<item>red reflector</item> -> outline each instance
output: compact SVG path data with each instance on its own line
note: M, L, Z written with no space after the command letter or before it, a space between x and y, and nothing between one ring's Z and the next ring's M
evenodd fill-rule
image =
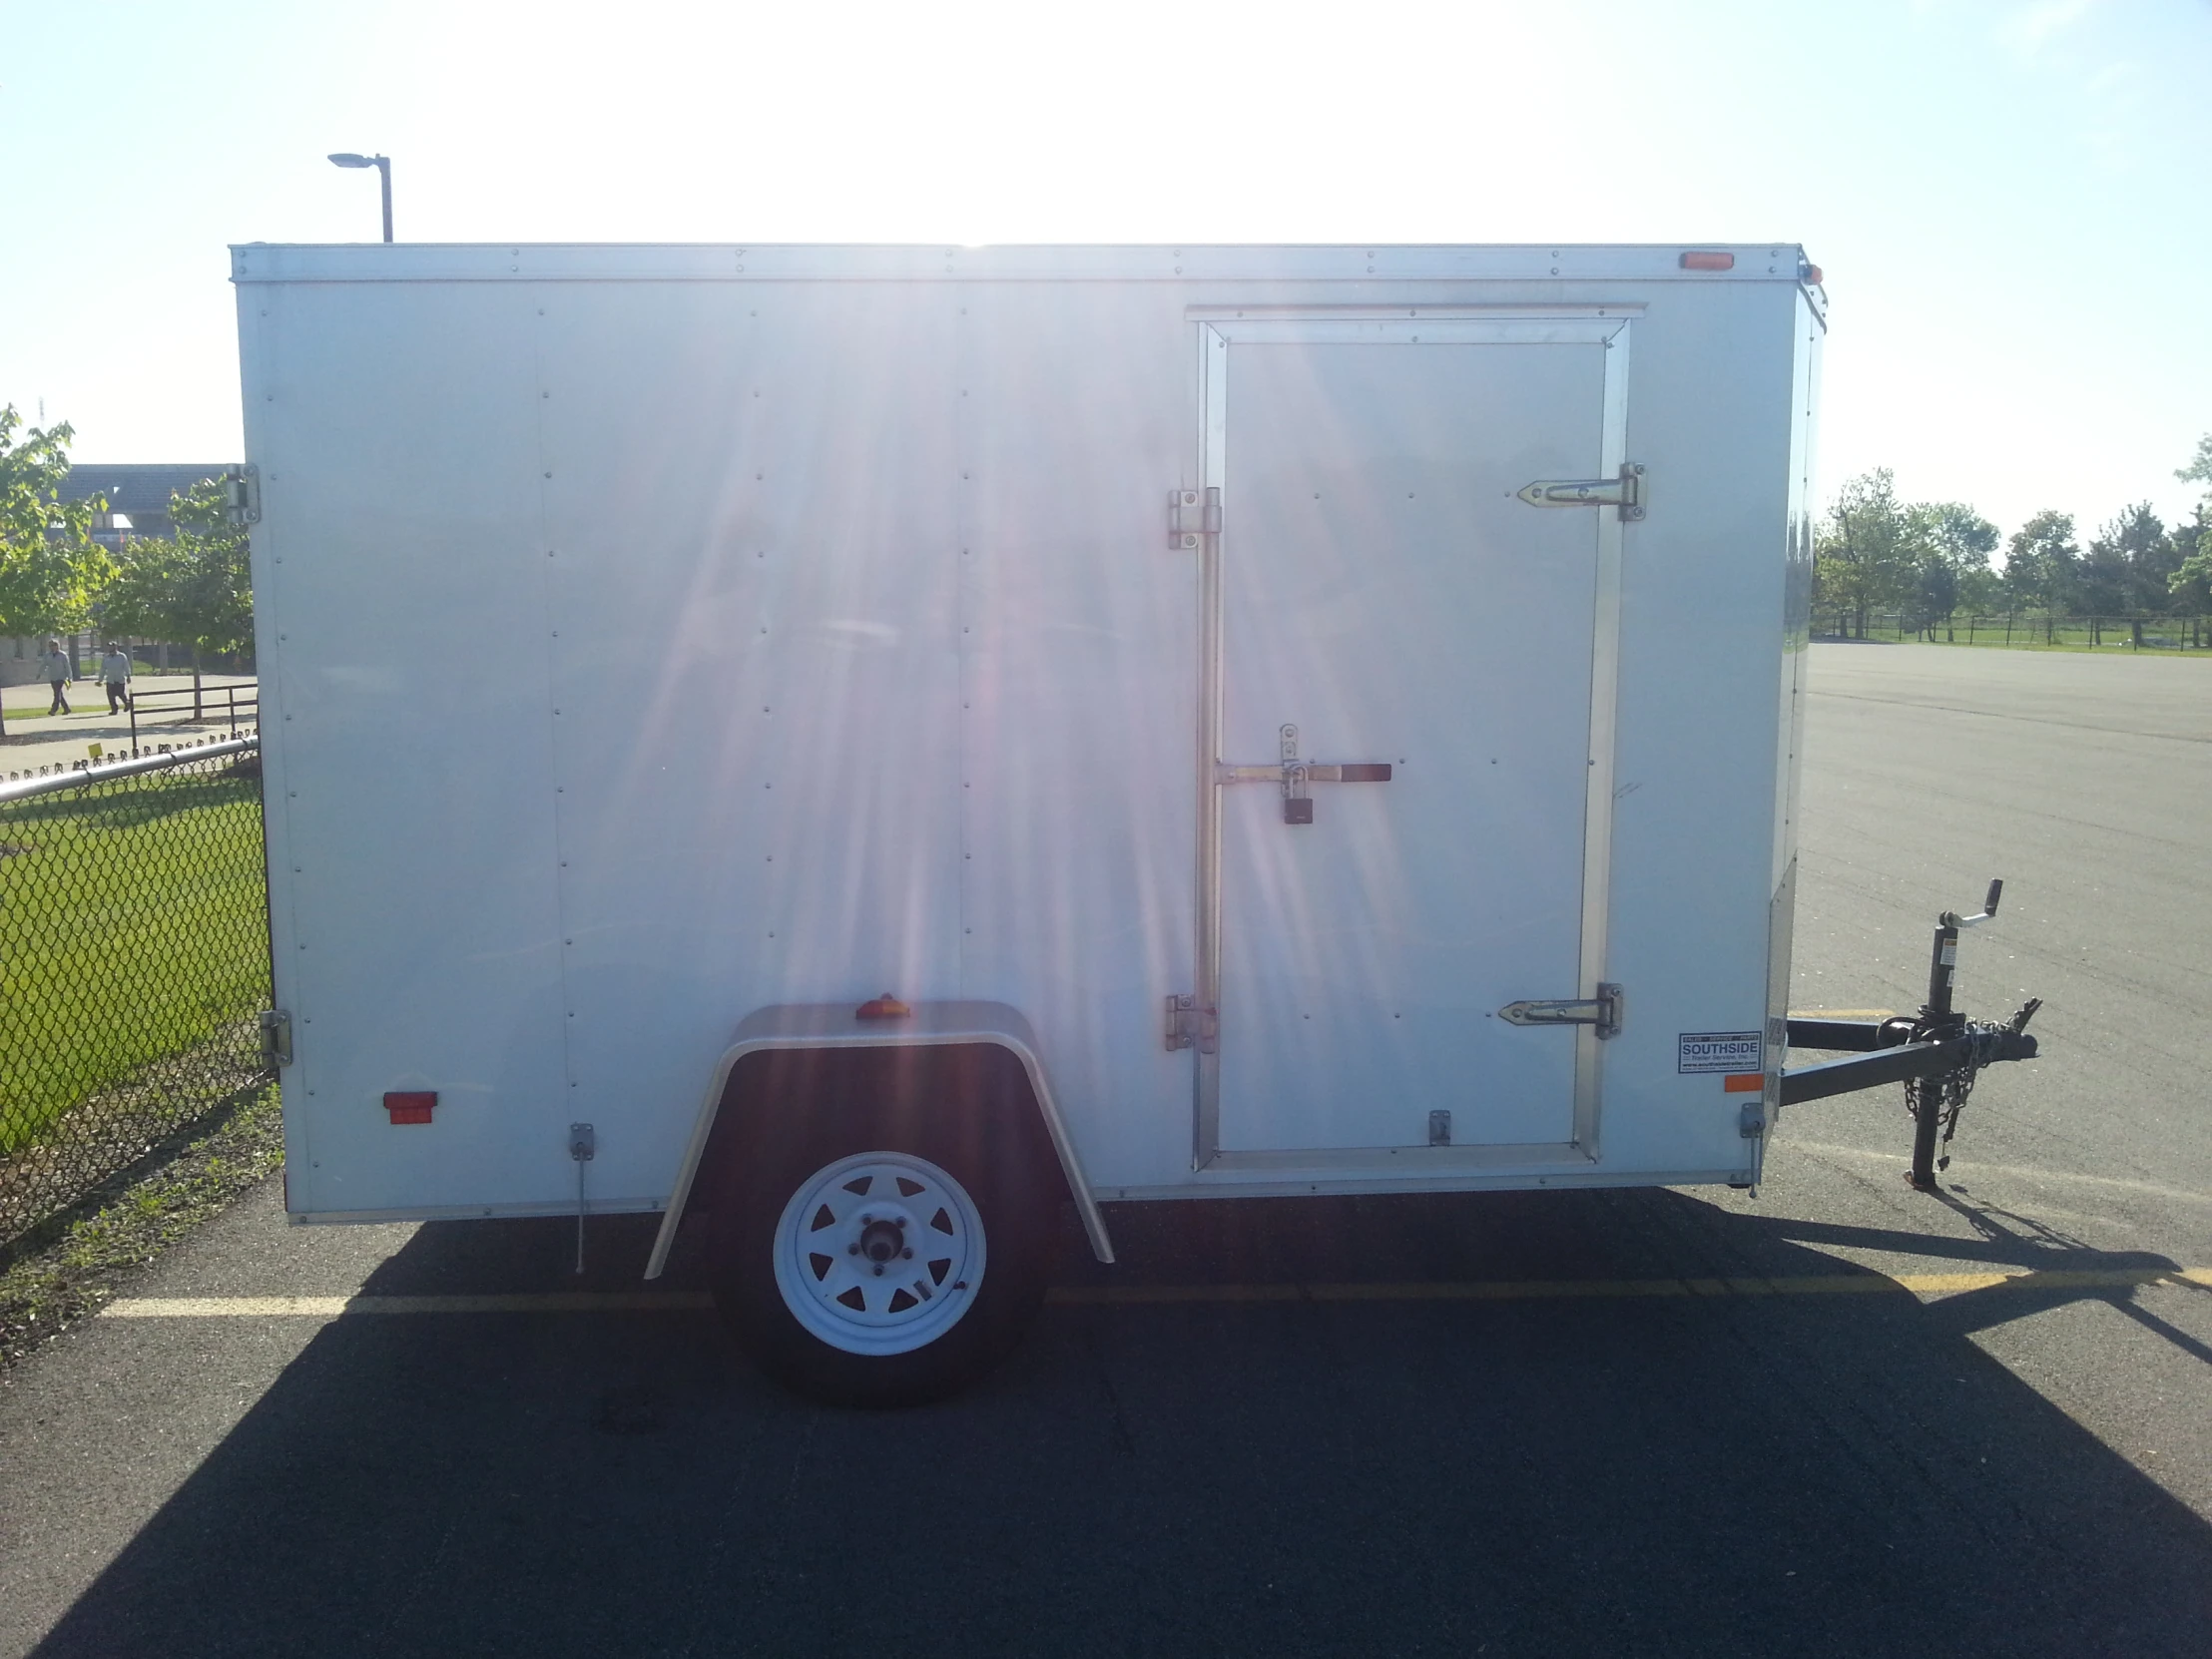
M430 1123L437 1096L434 1091L414 1091L410 1092L388 1092L383 1095L383 1102L393 1125Z
M1681 269L1697 271L1732 271L1735 262L1733 253L1725 252L1685 252L1680 259Z
M855 1010L855 1018L861 1020L882 1020L910 1017L911 1008L885 991L878 997L863 1003Z
M1727 1074L1724 1079L1724 1092L1759 1092L1763 1090L1765 1078L1763 1073L1752 1073L1748 1074Z

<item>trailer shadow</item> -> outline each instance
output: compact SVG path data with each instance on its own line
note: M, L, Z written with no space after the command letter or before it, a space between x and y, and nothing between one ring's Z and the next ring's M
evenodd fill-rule
M1898 1246L1894 1234L1732 1214L1675 1192L1189 1204L1113 1212L1122 1268L1070 1264L1068 1287L1217 1286L1214 1300L1055 1304L1002 1372L943 1406L879 1414L815 1409L761 1381L704 1312L343 1318L327 1327L42 1643L39 1654L399 1653L1150 1654L2200 1653L2212 1621L2212 1529L1973 1344L1976 1329L2045 1306L2034 1288L1922 1301L1901 1291L1794 1297L1694 1293L1693 1284L1850 1274L1822 1245ZM426 1226L366 1287L384 1295L570 1289L574 1231L559 1222ZM1234 1300L1255 1287L1674 1279L1666 1296ZM653 1228L644 1217L595 1224L587 1285L632 1288ZM2074 1269L2168 1267L2024 1237L1983 1239L1988 1261Z

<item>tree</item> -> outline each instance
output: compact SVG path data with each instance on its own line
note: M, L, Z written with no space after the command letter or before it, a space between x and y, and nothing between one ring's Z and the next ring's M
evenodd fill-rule
M2169 601L2170 547L2164 525L2146 501L2127 507L2092 538L2081 566L2080 598L2084 609L2091 615L2110 615L2152 608L2163 609Z
M0 406L0 635L17 637L30 634L73 632L83 626L91 603L113 572L107 553L91 536L95 517L106 510L104 499L65 503L59 493L70 469L66 453L75 433L66 422L46 429L24 428L20 441L14 435L24 424L13 405Z
M2009 539L2002 579L2013 603L2024 608L2040 608L2050 613L2062 613L2071 609L2081 560L2071 515L2047 509L2033 516Z
M2175 609L2194 615L2212 609L2212 433L2199 438L2196 454L2190 464L2175 471L2176 479L2203 483L2208 489L2195 508L2193 524L2177 525L2171 536L2174 567L2167 582Z
M1930 556L1921 561L1915 588L1914 605L1916 626L1932 634L1935 623L1952 616L1958 606L1959 588L1957 574L1941 558Z
M2212 496L2197 506L2193 522L2177 526L2171 534L2176 566L2167 580L2173 608L2183 614L2200 615L2212 611Z
M198 716L203 654L240 654L252 648L253 614L248 531L230 520L224 481L211 478L172 496L175 535L134 539L124 550L114 583L104 596L103 621L113 631L192 645L196 712Z
M2176 478L2184 482L2195 481L2207 485L2207 499L2212 501L2212 433L2200 437L2195 456L2189 464L2175 471Z
M1961 603L1976 609L1995 586L1989 567L1989 556L1999 543L1998 528L1962 502L1915 503L1906 509L1908 531L1919 552L1920 568L1916 585L1921 617L1926 624L1948 620Z
M1906 507L1896 499L1892 470L1881 468L1847 481L1841 488L1816 544L1816 608L1831 608L1850 617L1858 637L1865 638L1869 611L1878 606L1910 604L1916 594L1923 558L1923 544Z
M1996 549L2000 537L1996 526L1962 502L1917 503L1907 510L1915 530L1952 570L1962 576L1969 570L1988 568L1989 555Z
M1985 615L2005 608L2007 590L2000 573L1985 564L1960 573L1957 580L1957 604L1971 615Z

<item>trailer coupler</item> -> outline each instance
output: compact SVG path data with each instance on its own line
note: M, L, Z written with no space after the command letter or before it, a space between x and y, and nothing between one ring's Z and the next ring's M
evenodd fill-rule
M1787 1106L1902 1081L1916 1129L1913 1159L1906 1180L1919 1191L1936 1190L1936 1172L1948 1167L1947 1151L1938 1156L1938 1141L1946 1149L1979 1070L1992 1063L2035 1058L2038 1041L2024 1029L2041 1004L2032 998L2002 1024L1969 1020L1950 1007L1959 932L1994 916L2003 885L1992 880L1981 913L1967 918L1943 911L1934 934L1928 1001L1915 1016L1858 1017L1812 1013L1790 1016L1787 1027L1791 1046L1847 1051L1849 1057L1784 1071L1780 1103Z

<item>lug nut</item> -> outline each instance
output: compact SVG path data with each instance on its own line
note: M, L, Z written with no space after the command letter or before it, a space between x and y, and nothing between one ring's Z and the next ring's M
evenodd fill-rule
M914 1253L910 1247L902 1250L901 1255L903 1259L911 1259Z
M855 1243L848 1246L848 1254L858 1255L860 1251L859 1244Z
M877 1277L881 1277L884 1271L882 1265L878 1265L873 1268L873 1275Z

